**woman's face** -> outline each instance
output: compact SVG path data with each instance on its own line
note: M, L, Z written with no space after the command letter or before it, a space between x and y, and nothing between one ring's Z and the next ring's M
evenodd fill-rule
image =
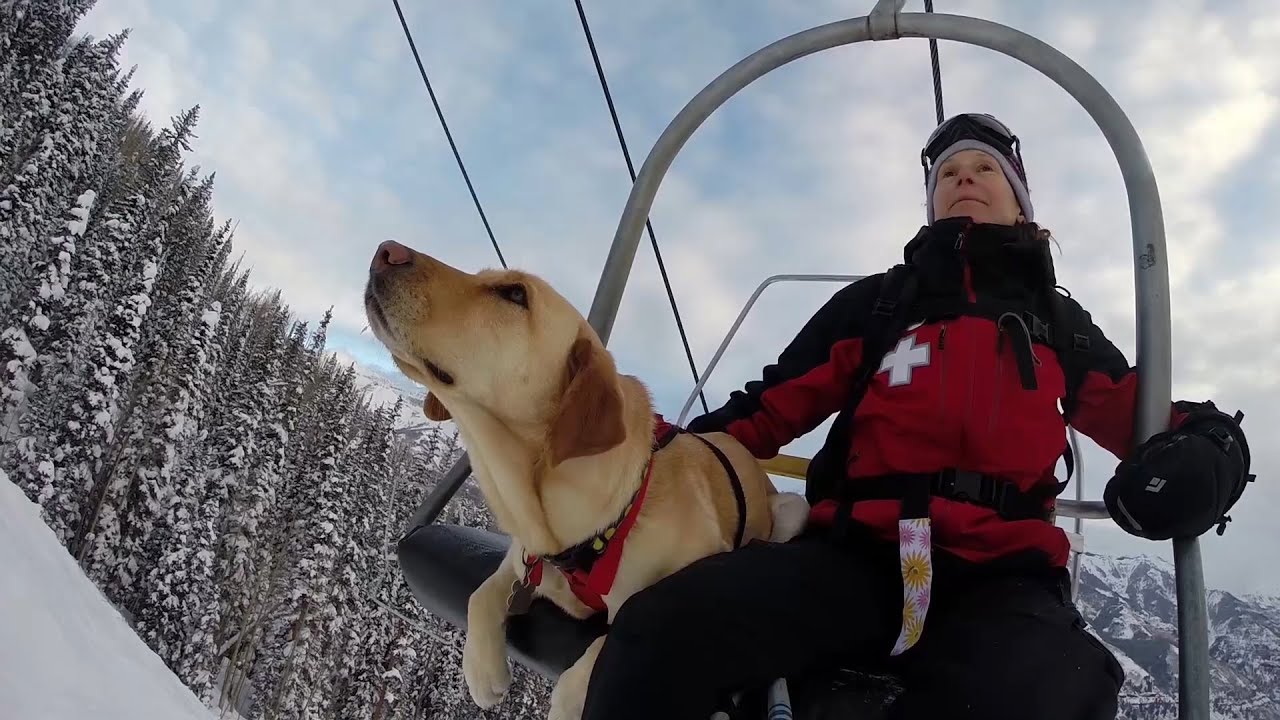
M951 156L939 167L933 200L936 219L964 216L971 217L975 222L1013 225L1021 219L1021 210L1016 196L997 161L990 155L980 150L966 149Z

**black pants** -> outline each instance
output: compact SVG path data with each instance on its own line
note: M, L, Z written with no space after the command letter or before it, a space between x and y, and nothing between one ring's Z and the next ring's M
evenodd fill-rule
M901 587L896 546L862 543L853 548L808 535L785 544L753 542L738 550L707 557L635 595L618 611L592 675L582 720L707 720L728 692L766 686L777 677L794 678L851 665L897 674L905 688L889 715L900 720L1035 718L1039 720L1098 720L1115 718L1123 672L1112 654L1088 633L1070 598L1065 571L985 571L935 550L933 598L921 640L901 656L889 658L901 621Z

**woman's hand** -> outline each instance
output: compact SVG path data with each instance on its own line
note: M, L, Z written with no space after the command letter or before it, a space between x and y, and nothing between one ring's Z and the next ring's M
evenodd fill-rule
M1112 517L1121 528L1134 535L1153 540L1165 540L1176 537L1197 537L1218 524L1220 535L1229 519L1225 514L1238 500L1247 483L1255 478L1249 474L1250 454L1246 438L1240 426L1241 414L1232 417L1218 410L1212 402L1198 403L1178 402L1176 408L1189 414L1176 429L1155 435L1136 449L1132 456L1119 464L1104 493L1104 501Z

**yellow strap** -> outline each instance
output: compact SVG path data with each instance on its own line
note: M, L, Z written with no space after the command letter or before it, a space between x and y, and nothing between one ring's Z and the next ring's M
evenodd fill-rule
M769 474L778 475L800 480L805 480L808 466L810 461L805 458L783 454L778 454L775 458L759 461L762 468Z

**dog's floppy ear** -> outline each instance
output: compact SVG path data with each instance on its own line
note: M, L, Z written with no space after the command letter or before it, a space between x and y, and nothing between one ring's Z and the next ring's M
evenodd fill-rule
M612 358L605 350L585 337L578 337L570 351L566 367L566 388L549 434L549 445L552 466L574 457L586 456L603 452L622 443L625 437L623 418L623 400L618 385L616 371Z
M424 413L428 419L435 421L443 421L452 419L451 413L448 410L432 393L428 392L424 401L423 407Z

